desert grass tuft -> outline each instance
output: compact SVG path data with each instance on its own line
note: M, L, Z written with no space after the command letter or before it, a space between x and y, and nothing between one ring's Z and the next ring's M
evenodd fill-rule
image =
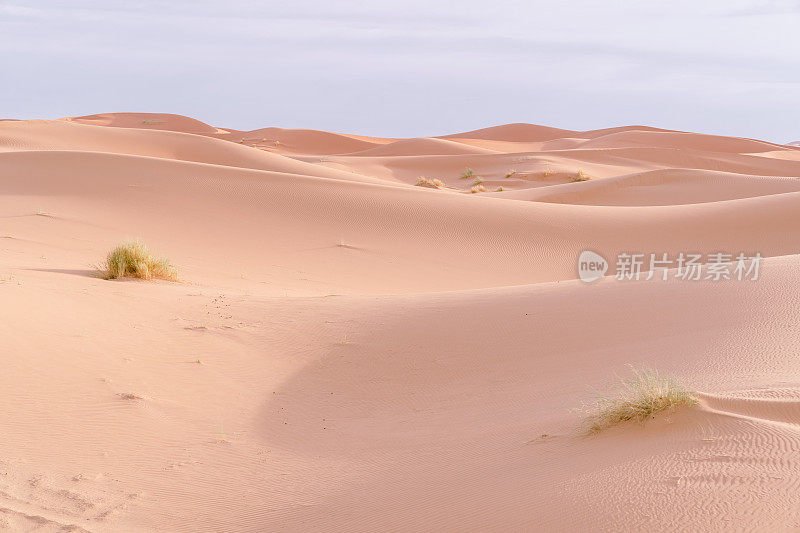
M170 264L169 260L153 257L147 248L140 241L129 241L118 246L109 253L101 269L104 279L115 279L123 277L134 277L142 279L160 278L173 281L177 280L177 274L175 268Z
M417 186L429 188L440 189L445 188L445 184L440 180L435 178L431 179L426 178L422 175L418 180L415 185Z
M128 400L139 400L144 399L140 396L132 393L118 393L118 396L123 399Z
M481 192L485 192L486 190L484 186L480 184L471 187L470 192L473 194Z
M474 171L470 168L466 168L465 170L460 177L460 179L471 179L475 176Z
M594 434L625 421L633 420L642 423L655 414L667 410L672 411L681 406L688 407L698 403L692 392L673 378L662 376L657 370L646 368L639 369L632 367L633 378L622 379L619 388L611 395L601 396L592 403L581 409L588 414L585 420L589 433Z
M571 178L573 182L578 182L587 181L590 179L582 169L579 169L575 177Z

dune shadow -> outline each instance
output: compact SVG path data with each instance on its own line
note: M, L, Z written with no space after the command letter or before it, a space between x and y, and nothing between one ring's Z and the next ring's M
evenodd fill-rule
M37 268L24 269L30 271L46 272L79 276L96 278L100 278L100 272L96 269L59 269Z

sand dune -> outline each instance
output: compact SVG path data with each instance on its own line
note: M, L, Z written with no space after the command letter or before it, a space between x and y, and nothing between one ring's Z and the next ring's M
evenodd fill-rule
M341 179L372 181L369 177L352 175L353 173L312 165L283 156L229 142L191 134L168 131L145 131L121 128L107 129L60 121L21 121L6 125L0 134L0 152L46 151L95 152L145 156L166 159L308 175L323 176Z
M444 139L474 139L519 142L539 142L556 139L575 132L567 130L543 126L520 123L492 127L462 133L440 136Z
M53 531L557 531L792 530L800 527L800 374L797 353L800 168L796 147L636 126L581 132L518 123L432 138L388 139L307 130L218 128L180 115L110 113L59 121L0 121L0 322L4 401L0 403L0 529ZM646 364L676 376L697 392L698 405L586 437L578 407L625 372L628 364ZM765 258L757 281L678 280L675 268L648 281L616 281L614 259L621 253L759 253ZM177 266L180 282L106 281L94 269L111 247L129 237L138 237ZM577 257L588 248L610 260L610 271L594 285L578 280ZM419 175L445 182L442 191L413 186Z
M228 130L219 129L192 118L179 115L155 113L107 113L78 117L71 117L64 120L76 123L103 126L126 128L149 129L208 135L224 133Z
M319 155L330 155L344 153L351 153L366 150L393 141L389 139L382 139L310 130L306 130L275 128L266 128L252 131L240 132L231 129L229 135L219 135L218 137L234 141L239 134L243 144L264 148L280 153L285 153Z
M644 146L648 147L673 148L683 150L707 152L748 153L760 152L773 150L780 145L759 141L680 132L629 130L593 137L582 144L580 148L620 148Z
M456 142L443 139L431 138L419 138L397 141L351 154L349 155L359 155L375 157L390 156L450 155L477 154L486 154L493 153L493 150L466 145Z
M800 191L800 180L769 176L757 176L700 170L669 169L637 173L589 182L579 182L512 192L506 195L510 198L569 204L624 206L660 206L722 201L780 194Z

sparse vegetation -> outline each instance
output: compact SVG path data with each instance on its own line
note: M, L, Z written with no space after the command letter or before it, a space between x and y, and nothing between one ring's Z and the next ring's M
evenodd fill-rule
M123 277L134 277L142 279L160 278L173 281L177 280L177 272L167 259L161 259L153 257L145 246L140 241L129 241L118 246L108 254L105 263L102 267L104 279L115 279Z
M697 401L689 390L672 378L662 376L657 370L644 368L637 369L632 367L633 378L622 379L618 390L609 396L601 396L593 403L584 407L583 411L589 414L586 419L589 433L593 434L625 421L634 420L642 423L656 413L666 410L673 410L681 406L693 406Z
M579 182L586 181L590 179L582 169L579 169L575 177L571 178L573 182Z
M437 179L428 179L421 175L415 185L417 186L429 188L440 189L445 188L445 184L441 180Z
M463 172L459 179L472 179L475 175L474 176L474 171L470 168L465 168L467 169Z
M518 170L512 169L505 175L505 179L506 177L507 179L513 177L516 173L517 175L517 171Z
M473 182L473 185L479 185L483 183L484 181L481 177L477 177Z
M140 396L132 393L118 393L118 396L123 399L128 400L139 400L144 399Z
M553 173L549 165L550 164L548 164L543 172L543 177L546 177L544 178L551 176Z
M505 190L504 187L500 186L496 189L496 192L501 192Z
M475 194L473 193L485 192L486 190L484 186L479 184L480 185L475 185L471 187L471 193Z

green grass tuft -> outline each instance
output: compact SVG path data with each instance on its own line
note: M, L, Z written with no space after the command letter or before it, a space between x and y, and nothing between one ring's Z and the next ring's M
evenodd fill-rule
M463 172L459 179L470 179L474 177L474 171L470 168L465 168L467 169Z
M119 245L109 253L102 268L104 279L115 279L123 277L134 277L142 279L160 278L173 281L177 281L177 272L167 259L161 259L153 257L145 246L140 241L131 241Z
M601 396L595 402L584 407L583 411L587 413L586 423L590 434L594 434L625 421L634 420L642 423L656 413L667 410L673 410L681 406L688 407L698 403L692 392L672 378L662 376L657 370L644 368L638 369L631 367L633 374L632 378L621 380L619 389L612 396Z

